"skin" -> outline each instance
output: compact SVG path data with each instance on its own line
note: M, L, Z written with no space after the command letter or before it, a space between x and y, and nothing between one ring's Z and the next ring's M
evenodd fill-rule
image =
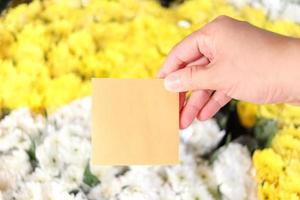
M180 93L180 128L187 128L196 117L200 120L206 120L212 117L225 105L232 99L236 99L260 104L271 103L285 103L300 104L300 84L297 84L300 76L300 40L296 38L288 37L264 30L254 26L246 22L236 20L226 16L220 16L197 31L186 37L171 50L162 67L157 76L165 79L164 83L167 90ZM191 92L191 96L186 101L186 92Z

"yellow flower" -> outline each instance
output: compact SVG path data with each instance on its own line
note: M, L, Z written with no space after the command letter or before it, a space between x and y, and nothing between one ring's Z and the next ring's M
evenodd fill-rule
M52 75L56 77L76 70L77 67L81 64L78 57L75 57L70 50L68 45L66 41L61 41L56 45L51 48L48 52L47 56L49 60L48 62L49 66L49 69Z
M93 54L95 51L95 47L93 39L90 33L86 30L82 30L73 33L69 36L68 43L71 53L75 54L76 56L80 56L82 57L89 54Z
M169 9L162 8L156 1L124 0L111 1L107 0L100 1L96 0L85 1L77 0L35 0L28 4L22 4L8 10L0 19L0 45L7 47L0 50L0 65L5 65L3 71L10 76L0 75L0 80L4 83L0 87L3 92L0 96L4 107L15 108L22 105L27 105L33 108L44 109L51 108L66 103L74 98L89 94L90 77L154 77L171 48L184 37L213 19L219 15L224 14L253 23L258 26L277 32L297 36L300 32L300 26L291 22L281 21L270 22L262 10L247 6L239 10L224 0L190 0ZM280 107L275 106L271 108L263 107L257 111L267 118L275 118L280 115L287 120L283 122L292 123L297 121L298 117L292 108L286 106L282 113ZM244 106L240 105L239 111L242 123L249 128L254 122L255 106ZM14 99L16 90L20 90L20 98ZM189 25L181 27L179 21L185 21ZM64 85L69 81L74 83L74 87ZM32 93L32 97L25 96ZM71 90L64 93L63 90Z
M271 149L267 149L260 151L256 151L253 156L253 160L254 164L257 169L257 177L261 179L262 178L264 178L264 182L265 181L276 184L278 182L279 174L282 170L283 166L283 161L281 157Z
M261 150L255 151L253 158L254 165L256 169L256 176L258 183L258 187L259 197L262 199L283 200L288 199L299 199L300 190L299 186L300 182L300 130L291 126L279 131L275 137L272 143L272 148Z
M300 130L290 127L291 128L285 128L281 130L280 131L277 136L273 139L272 143L273 149L281 155L285 157L290 159L295 158L297 159L298 157L300 160Z
M275 104L271 105L263 105L258 107L258 116L261 117L269 119L273 119L278 121L280 126L297 125L299 125L300 123L300 109L298 106L294 106L287 104Z
M266 14L264 10L260 9L254 9L250 6L246 6L241 9L241 14L243 18L247 19L248 22L259 27L263 27L265 24L267 20L266 18Z
M76 76L75 74L69 73L48 81L47 86L47 88L44 88L45 97L44 102L45 106L48 110L50 112L52 111L59 106L63 105L65 102L69 102L74 99L80 97L82 94L86 94L81 90L83 89L81 86L83 82L80 78L80 77Z
M237 110L240 121L244 127L245 126L247 128L252 128L255 123L257 118L256 114L257 116L258 105L240 101L237 105Z

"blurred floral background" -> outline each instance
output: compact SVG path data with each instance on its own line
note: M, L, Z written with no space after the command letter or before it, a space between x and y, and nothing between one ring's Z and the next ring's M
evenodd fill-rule
M234 101L222 109L214 119L203 122L196 121L188 128L180 132L180 164L175 166L93 166L89 164L90 147L90 111L91 77L141 78L154 77L170 49L186 35L196 30L219 15L226 15L249 22L264 29L290 36L300 37L300 1L294 0L170 0L48 0L18 1L0 0L0 108L1 112L0 131L0 199L45 199L49 200L64 199L98 199L102 200L147 199L183 199L188 200L213 199L240 200L253 199L296 200L300 198L300 107L285 104L273 105L256 105L245 102Z

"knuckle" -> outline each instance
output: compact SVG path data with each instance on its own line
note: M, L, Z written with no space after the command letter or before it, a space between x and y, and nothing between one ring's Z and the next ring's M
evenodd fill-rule
M214 19L209 23L204 26L204 30L209 33L214 34L222 32L224 32L224 29L227 29L227 26L231 23L229 22L233 19L225 15L220 15ZM223 28L220 28L221 27Z
M192 67L188 67L188 76L187 74L188 79L187 84L188 82L188 87L190 87L192 89L196 89L197 87L197 83L198 81L197 76L199 72L199 67L195 66L190 66Z
M229 21L231 18L225 15L221 15L217 17L213 20L213 21L217 23L223 23Z

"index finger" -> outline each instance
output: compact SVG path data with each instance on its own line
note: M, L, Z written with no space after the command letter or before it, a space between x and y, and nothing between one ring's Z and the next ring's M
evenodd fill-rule
M201 53L200 46L201 46L199 42L199 33L198 31L189 35L180 42L171 50L158 74L158 78L163 78L170 73L184 67L191 62L192 62L202 57L204 55Z

